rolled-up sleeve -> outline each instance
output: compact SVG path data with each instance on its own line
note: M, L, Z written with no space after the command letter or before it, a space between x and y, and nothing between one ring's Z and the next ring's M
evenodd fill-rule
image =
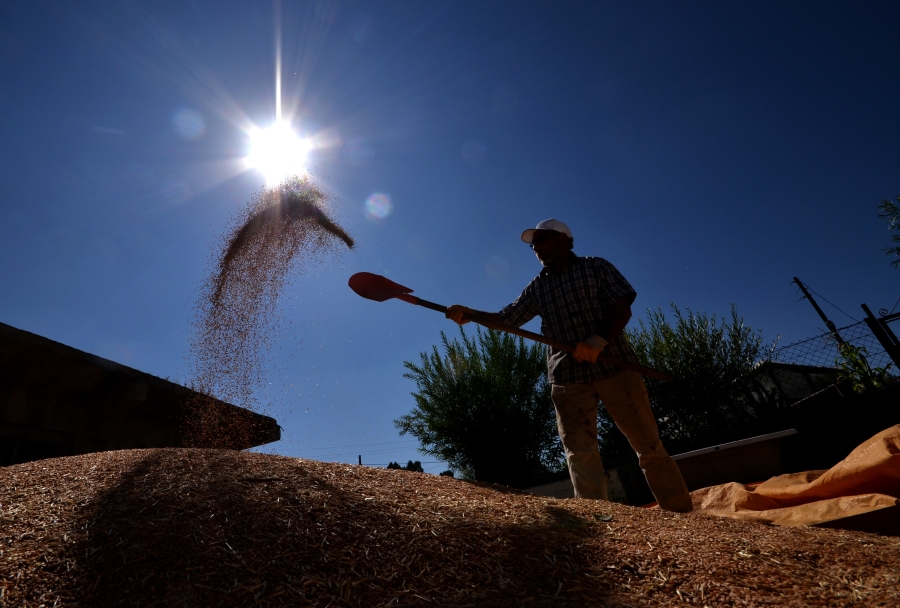
M537 297L535 295L532 281L515 301L504 308L498 313L504 323L518 328L540 314Z

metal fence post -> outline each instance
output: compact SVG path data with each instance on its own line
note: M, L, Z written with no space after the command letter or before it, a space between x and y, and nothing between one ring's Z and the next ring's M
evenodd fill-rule
M861 305L866 315L865 322L890 357L897 369L900 369L900 343L890 328L880 319L873 314L866 304Z

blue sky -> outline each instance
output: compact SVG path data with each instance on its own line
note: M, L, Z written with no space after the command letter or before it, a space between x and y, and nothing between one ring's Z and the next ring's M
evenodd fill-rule
M515 297L540 268L519 232L553 216L571 225L578 254L604 256L621 270L637 289L636 314L671 303L721 315L734 303L749 323L785 344L822 332L824 326L790 281L795 275L858 320L861 304L890 309L898 298L897 275L883 252L890 235L875 206L900 192L900 52L895 33L900 7L891 2L693 3L643 2L285 2L281 8L283 105L297 133L319 142L306 167L333 194L335 215L358 241L358 248L296 274L283 299L283 325L268 354L267 385L258 394L285 429L283 440L266 448L285 455L370 464L420 459L414 438L399 438L391 421L412 409L412 382L403 378L403 360L414 360L455 326L436 313L397 301L376 303L354 296L345 283L358 270L384 273L429 300L497 310ZM0 321L163 377L186 381L193 308L213 250L232 215L264 184L260 172L246 169L247 125L269 126L275 117L275 5L264 2L6 2L0 17ZM381 220L366 217L365 202L373 193L390 196L393 211ZM851 319L824 304L839 327Z

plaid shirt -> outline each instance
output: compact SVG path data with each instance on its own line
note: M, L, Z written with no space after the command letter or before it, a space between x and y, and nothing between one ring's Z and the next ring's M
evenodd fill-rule
M612 305L623 298L633 303L636 292L618 270L605 259L594 257L578 257L573 253L569 262L560 274L555 274L546 268L532 280L517 299L498 313L505 323L518 327L540 314L542 334L573 345L598 334L605 323L605 316ZM548 380L554 384L586 383L618 373L621 369L601 362L591 363L576 361L569 353L547 346ZM603 353L630 362L638 362L623 333L611 340Z

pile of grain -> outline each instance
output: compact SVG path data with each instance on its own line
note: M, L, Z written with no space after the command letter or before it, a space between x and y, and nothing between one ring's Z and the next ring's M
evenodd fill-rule
M434 606L674 606L799 606L900 605L900 539L825 529L769 527L699 514L680 515L596 501L547 499L443 477L222 450L157 449L112 452L33 462L0 469L0 518L4 532L0 549L0 605L161 606L380 606L396 604Z
M334 254L343 244L352 249L354 240L325 213L329 196L308 177L292 177L277 186L262 189L234 219L214 257L213 270L201 288L195 315L195 334L191 348L192 386L204 393L213 394L224 401L258 411L261 407L254 401L254 390L263 384L267 349L278 329L279 297L288 281L314 263ZM207 399L198 396L188 406L186 419L188 444L209 447L222 447L235 444L247 444L247 439L233 437L248 432L237 422L220 418Z

